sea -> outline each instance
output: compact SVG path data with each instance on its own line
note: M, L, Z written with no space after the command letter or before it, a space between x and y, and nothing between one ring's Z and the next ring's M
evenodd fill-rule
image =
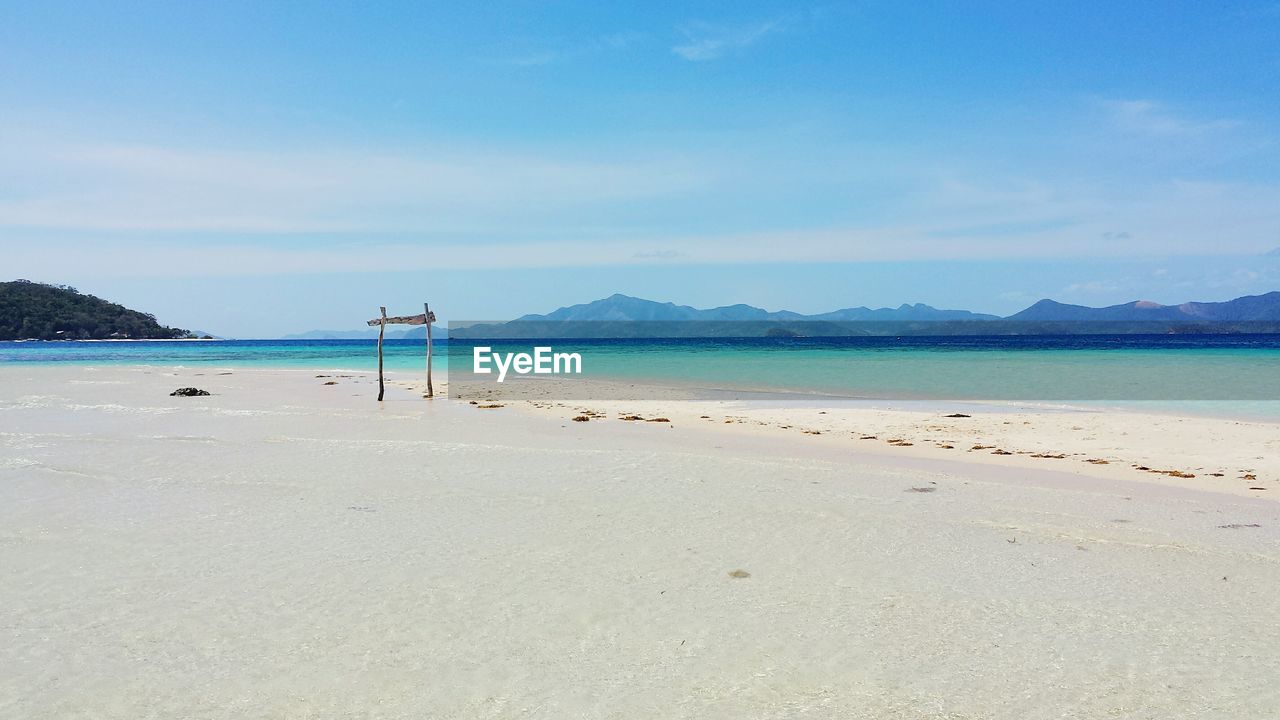
M582 356L582 377L734 391L889 400L967 400L1095 407L1136 407L1280 419L1280 335L1182 335L909 337L521 340L483 341L494 352L529 352L538 345ZM371 340L208 340L200 341L104 341L0 342L0 368L21 364L130 365L371 371L377 368L376 343ZM385 342L385 368L396 373L426 372L423 340L394 339ZM450 365L469 371L476 341L436 340L433 368L446 373Z

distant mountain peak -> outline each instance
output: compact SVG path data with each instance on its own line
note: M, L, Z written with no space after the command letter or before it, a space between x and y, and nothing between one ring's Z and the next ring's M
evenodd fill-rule
M941 310L922 303L903 304L896 308L881 308L873 310L866 307L848 308L826 313L807 315L790 311L770 311L744 303L733 304L707 309L699 309L670 302L660 302L616 293L603 299L559 308L549 313L523 315L518 321L690 321L697 320L727 322L744 321L773 321L822 320L857 321L928 321L997 319L996 316L979 314L961 310Z
M1178 305L1167 305L1145 300L1099 308L1066 304L1048 299L1040 300L1026 309L1007 318L1015 321L1084 322L1253 322L1280 322L1280 290L1262 295L1242 297L1222 302L1189 302Z
M748 304L740 303L707 309L650 300L618 293L594 301L563 307L546 314L530 314L518 318L517 322L672 322L705 321L717 323L800 322L862 323L866 322L907 323L996 321L1035 322L1111 322L1234 323L1265 322L1280 323L1280 290L1260 295L1242 297L1223 302L1188 302L1177 305L1166 305L1146 300L1100 308L1064 303L1048 298L1038 300L1027 308L1006 318L962 310L939 309L923 303L903 303L895 308L862 306L809 315L788 311L770 311ZM290 337L299 338L334 337L374 337L377 331L362 329L353 331L316 331ZM407 333L423 334L424 328L412 328Z

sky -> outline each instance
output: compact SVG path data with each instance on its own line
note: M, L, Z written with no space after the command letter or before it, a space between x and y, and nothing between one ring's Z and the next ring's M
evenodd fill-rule
M1280 1L1123 3L979 2L499 2L479 3L129 2L0 2L0 276L64 284L155 314L165 323L235 337L272 337L301 330L357 328L383 304L396 314L430 301L442 320L503 319L620 293L702 307L741 303L804 312L916 302L1008 315L1043 297L1095 306L1145 299L1158 302L1211 301L1280 289Z

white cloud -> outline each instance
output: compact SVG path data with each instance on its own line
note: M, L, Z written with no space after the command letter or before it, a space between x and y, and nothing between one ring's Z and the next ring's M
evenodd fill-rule
M1063 289L1063 293L1068 296L1112 295L1120 290L1120 286L1114 282L1099 280L1075 283L1069 285Z
M209 231L253 233L450 231L487 224L500 228L543 213L619 201L634 201L689 192L710 182L704 170L679 158L646 156L610 158L562 156L492 148L321 149L302 151L219 151L134 144L102 144L62 141L35 144L0 141L0 183L23 189L0 197L0 227L101 231Z
M1036 301L1040 297L1020 290L1000 292L996 297L1003 302L1021 306L1026 305Z
M1121 129L1126 131L1159 136L1186 136L1233 129L1241 125L1239 121L1225 118L1213 119L1193 119L1181 116L1162 104L1154 101L1142 99L1118 100L1110 99L1101 101L1102 106L1109 116L1111 122Z
M781 29L781 24L775 20L746 26L727 26L698 22L684 24L678 30L685 38L683 42L672 47L672 52L683 59L691 61L705 61L717 59L730 52L747 48Z
M519 67L539 67L608 52L619 52L627 49L643 39L644 35L634 32L615 32L575 43L562 44L551 49L545 49L491 60L491 64Z
M638 251L631 257L643 260L650 259L674 259L682 257L684 254L679 251L671 249L663 249L659 250L654 250Z
M19 232L7 232L0 244L9 274L33 278L215 276L374 272L392 267L403 271L514 268L595 267L631 265L797 263L933 260L963 261L986 260L1159 257L1164 258L1211 255L1258 255L1258 237L1274 237L1276 219L1260 208L1280 207L1280 187L1240 189L1209 201L1190 200L1175 187L1128 207L1098 207L1071 223L1029 223L1039 213L1053 213L1053 204L1016 216L1026 227L1013 233L997 222L989 232L956 225L969 219L963 212L952 217L921 212L919 221L869 226L842 226L738 233L618 232L583 233L576 238L508 240L480 242L401 234L414 239L332 239L311 243L271 238L251 240L178 232L152 232L148 241L99 240L90 233L60 233L50 230L26 238ZM1102 293L1115 289L1084 283L1066 289L1070 294ZM1115 226L1134 227L1131 237L1121 240L1104 234Z
M516 67L535 67L547 65L557 60L559 56L557 53L546 51L502 59L499 63Z
M622 150L474 146L344 147L262 150L91 141L31 132L0 132L0 253L6 273L41 278L72 277L58 269L73 264L91 275L309 273L381 269L389 256L406 269L994 259L1162 257L1266 254L1280 235L1280 183L1138 178L1134 183L1102 183L1096 175L1056 176L1054 167L1021 169L1019 176L881 147L865 157L856 148L822 145L825 163L787 162L786 154L766 142L749 154L707 148L618 143ZM815 204L794 203L797 188L814 189ZM851 210L830 213L833 198L849 199Z

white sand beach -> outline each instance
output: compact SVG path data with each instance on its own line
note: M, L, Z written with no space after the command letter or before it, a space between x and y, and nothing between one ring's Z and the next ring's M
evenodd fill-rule
M200 368L12 366L0 380L0 718L1268 718L1280 711L1280 502L1280 426L1267 422L1120 412L1047 412L967 405L952 412L812 403L656 400L514 403L490 409L443 397L424 401L413 376L400 377L379 406L371 379L363 374ZM169 397L183 385L208 389L210 397Z

